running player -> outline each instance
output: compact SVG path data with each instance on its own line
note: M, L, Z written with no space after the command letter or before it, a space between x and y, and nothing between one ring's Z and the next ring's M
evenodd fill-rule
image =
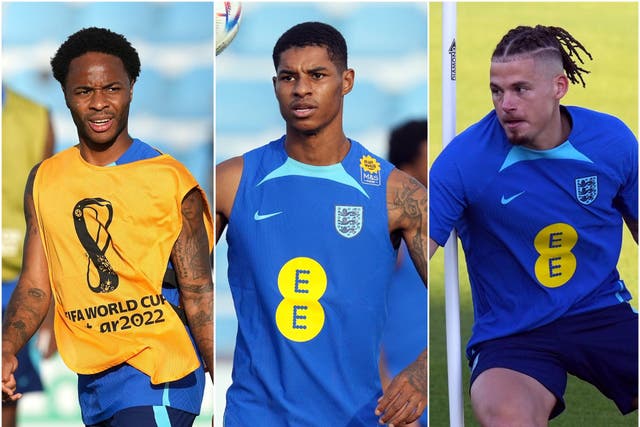
M490 84L494 110L454 139L435 161L430 173L430 255L443 244L455 226L464 247L472 290L475 322L467 353L472 371L470 393L475 415L482 425L521 425L544 426L563 410L567 372L593 384L625 414L637 409L638 375L638 317L628 302L632 298L616 269L621 247L623 220L637 242L638 200L638 140L623 122L612 116L582 108L559 104L572 82L584 84L583 58L591 56L582 44L561 27L533 26L510 29L494 50L491 61Z
M337 29L323 23L309 22L290 27L278 40L272 53L276 74L272 81L286 128L286 135L264 146L219 164L216 173L216 228L218 238L227 224L229 280L238 319L238 333L234 355L233 382L228 392L224 422L227 427L256 425L285 426L372 426L379 421L399 425L417 419L426 406L427 362L426 349L393 380L382 397L378 369L379 347L386 314L386 298L401 238L405 240L411 257L425 285L427 276L426 189L417 181L345 136L343 129L343 98L354 86L354 71L347 67L347 44Z
M213 364L213 291L210 258L213 229L206 199L192 175L175 159L128 135L128 113L140 67L138 53L123 36L106 29L92 27L75 32L61 45L51 62L54 77L59 81L78 133L79 144L44 161L32 169L25 191L25 213L27 228L23 270L4 319L2 342L3 401L15 401L22 395L15 385L16 353L36 330L47 311L52 294L55 301L55 335L63 362L78 374L79 400L84 423L91 426L142 426L157 425L190 426L201 407L204 385L203 361L211 371Z

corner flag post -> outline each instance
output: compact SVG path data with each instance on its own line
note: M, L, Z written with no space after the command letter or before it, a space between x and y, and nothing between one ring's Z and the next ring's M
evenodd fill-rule
M446 327L447 357L448 385L450 427L464 427L462 384L459 287L458 270L457 235L453 230L444 248L445 270L445 305ZM442 12L442 130L443 148L455 137L456 128L456 3L451 1L444 1Z

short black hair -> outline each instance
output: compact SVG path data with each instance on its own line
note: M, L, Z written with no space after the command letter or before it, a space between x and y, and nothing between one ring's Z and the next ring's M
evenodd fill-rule
M89 52L96 52L108 54L120 58L129 77L132 82L136 80L140 72L140 60L137 52L127 39L122 35L105 28L89 27L78 31L67 38L67 39L58 49L56 53L50 62L54 78L64 87L70 64L72 60Z
M400 169L405 165L413 162L419 154L421 145L427 141L428 127L427 119L421 120L410 120L392 129L389 139L389 143L388 160L396 167Z
M330 59L339 69L343 70L347 69L347 47L345 39L339 31L333 27L327 24L319 22L305 22L292 27L280 36L274 47L272 56L275 69L278 69L281 54L290 48L295 47L321 46L326 48Z

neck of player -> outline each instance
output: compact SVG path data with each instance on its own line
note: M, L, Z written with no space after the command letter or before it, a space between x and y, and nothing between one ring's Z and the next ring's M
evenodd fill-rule
M288 127L285 142L285 149L289 157L306 164L317 166L325 166L340 163L345 157L349 151L351 143L341 129L333 131L328 128L321 129L313 132L307 131L299 131Z
M553 121L553 124L548 128L549 132L541 135L542 137L536 139L530 148L538 150L550 150L564 143L568 138L571 131L571 120L568 112L562 108L558 108L556 117Z
M113 163L119 159L128 149L132 144L133 140L126 131L125 131L114 140L107 142L97 143L88 139L81 137L79 147L82 158L90 164L97 166L105 166Z

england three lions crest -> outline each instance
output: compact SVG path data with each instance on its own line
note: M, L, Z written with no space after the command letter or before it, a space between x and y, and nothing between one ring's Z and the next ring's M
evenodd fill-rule
M361 231L363 223L363 206L338 206L335 207L335 227L337 232L344 237L351 238L357 235Z
M578 178L575 180L576 196L579 202L583 204L588 205L592 203L596 198L598 194L598 187L597 176L591 176L587 177Z

